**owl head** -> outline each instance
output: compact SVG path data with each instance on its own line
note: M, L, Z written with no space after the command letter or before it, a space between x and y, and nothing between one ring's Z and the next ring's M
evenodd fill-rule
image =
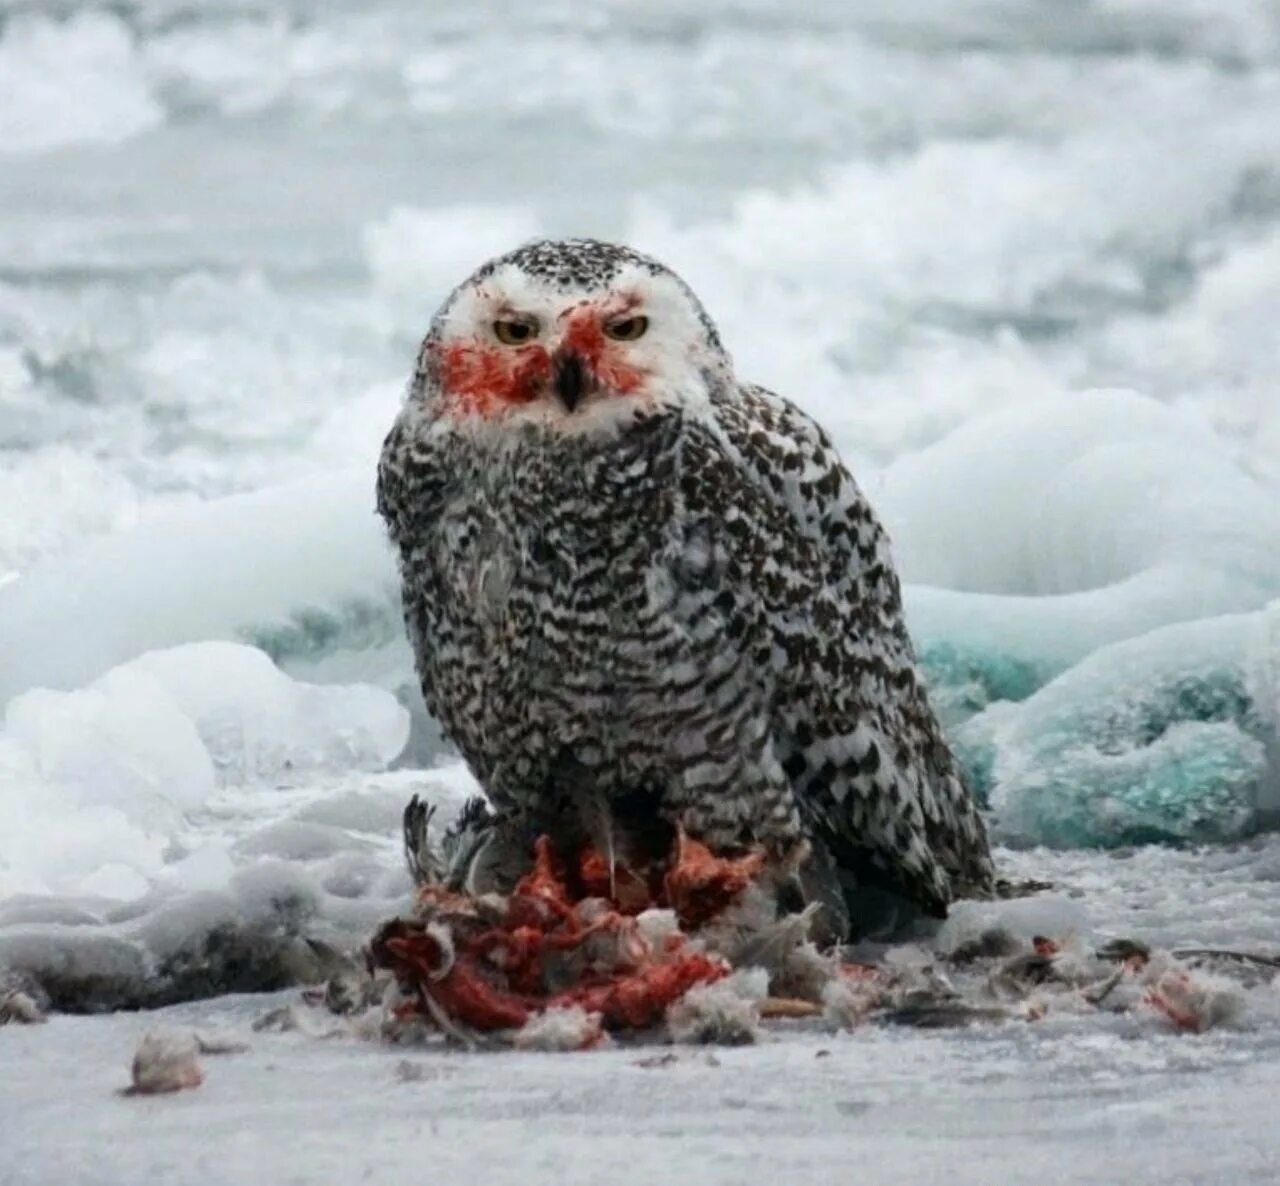
M619 425L638 414L663 407L705 405L710 387L728 381L732 368L712 322L688 286L661 263L628 248L588 239L536 241L487 262L452 293L435 317L420 354L411 397L431 402L436 413L458 423L502 427L529 423L573 433Z

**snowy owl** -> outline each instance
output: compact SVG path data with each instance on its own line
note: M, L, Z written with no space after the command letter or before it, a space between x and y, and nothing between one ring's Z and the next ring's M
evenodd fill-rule
M385 441L378 471L378 507L400 556L404 615L427 705L463 755L493 807L485 825L514 852L531 854L534 835L586 836L601 809L631 834L680 829L721 853L756 847L799 870L797 881L839 914L868 887L897 894L937 917L957 895L988 892L993 875L985 830L928 701L904 624L899 585L885 533L822 428L786 399L738 380L714 324L690 288L667 267L628 248L591 240L537 241L486 263L448 296L425 337L404 406Z

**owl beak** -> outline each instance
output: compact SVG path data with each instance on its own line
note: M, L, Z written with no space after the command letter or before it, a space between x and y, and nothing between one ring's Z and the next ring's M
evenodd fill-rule
M580 355L572 350L563 350L556 353L552 360L553 364L552 375L555 392L562 403L568 411L573 412L582 400L588 389L588 376L586 368Z

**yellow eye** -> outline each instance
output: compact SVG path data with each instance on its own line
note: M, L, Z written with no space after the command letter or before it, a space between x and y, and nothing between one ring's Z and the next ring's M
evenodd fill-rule
M618 320L605 324L604 332L607 337L620 341L633 341L644 335L650 322L647 317L637 315Z
M533 341L538 333L538 323L531 319L500 319L493 322L493 331L498 340L504 344L511 345L521 345Z

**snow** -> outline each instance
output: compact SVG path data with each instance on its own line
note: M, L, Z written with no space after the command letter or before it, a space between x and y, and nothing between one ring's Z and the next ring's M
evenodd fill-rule
M41 152L78 144L111 143L127 139L163 121L165 115L145 79L139 78L136 50L129 29L122 20L106 13L84 12L62 22L30 14L20 14L10 23L0 49L0 155ZM91 103L80 100L85 93L92 96Z
M512 56L507 7L329 3L300 18L286 4L25 3L0 22L0 977L27 978L75 1007L148 1006L148 1013L0 1027L0 1122L5 1181L236 1181L265 1172L311 1182L432 1174L445 1180L896 1181L1271 1181L1277 1021L1254 989L1243 1021L1198 1037L1069 1022L934 1033L865 1027L843 1036L767 1029L760 1044L652 1063L626 1047L569 1055L434 1055L290 1033L253 1035L250 1053L203 1062L205 1084L167 1099L117 1097L143 1033L162 1026L238 1029L289 994L159 1007L186 997L318 979L406 901L399 815L415 792L450 816L476 787L424 714L402 631L393 559L373 509L373 464L432 310L482 257L538 233L623 237L671 262L703 297L745 377L777 387L827 426L892 533L911 628L936 702L991 816L1003 874L1052 883L1030 899L958 907L939 940L958 943L996 924L1016 933L1274 950L1280 904L1280 648L1280 227L1273 165L1280 150L1280 12L1255 0L1118 0L1054 7L1018 0L782 5L770 0L539 5L521 13L522 54Z
M1086 903L1052 891L1031 897L1001 902L965 901L952 909L933 940L940 951L952 951L961 945L978 939L987 931L997 928L1018 939L1030 940L1038 936L1048 936L1060 941L1066 938L1091 936L1094 932Z
M576 1054L425 1053L353 1040L318 1041L298 1033L249 1033L249 1023L281 998L239 998L105 1019L56 1017L43 1027L6 1027L0 1034L7 1060L26 1071L0 1081L0 1113L5 1117L8 1182L237 1182L268 1174L299 1183L404 1179L428 1172L443 1181L598 1183L735 1183L768 1179L800 1184L844 1181L853 1165L867 1182L974 1184L1027 1179L1054 1185L1097 1181L1269 1183L1280 1144L1271 1116L1280 1078L1276 1036L1224 1030L1193 1038L1027 1026L928 1032L867 1027L845 1034L792 1034L752 1046L678 1050L666 1061L626 1047ZM158 1026L217 1028L249 1037L249 1052L203 1061L204 1086L166 1098L122 1098L133 1051L146 1031Z
M404 319L406 332L418 333L450 290L474 270L477 256L482 259L503 253L518 244L538 236L541 230L535 211L526 208L489 205L478 208L471 206L431 210L408 207L394 207L385 219L363 228L365 253L375 287Z
M1245 996L1241 1013L1203 1034L1178 1033L1154 1009L1116 1017L1054 1013L1037 1022L1009 1021L951 1029L916 1029L858 1020L851 1030L782 1023L761 1026L752 1045L672 1046L620 1043L580 1053L481 1053L391 1044L307 1019L286 1030L254 1023L281 1009L298 1013L298 990L240 995L105 1017L52 1016L47 1025L0 1027L0 1053L23 1074L0 1077L8 1182L237 1181L266 1171L300 1182L396 1178L423 1168L448 1180L469 1180L480 1157L486 1181L620 1181L737 1182L765 1175L796 1183L837 1181L851 1162L865 1164L871 1181L983 1183L1028 1174L1052 1183L1201 1181L1268 1182L1280 1147L1271 1118L1280 1049L1280 985L1265 979ZM1022 936L1048 932L1067 942L1140 935L1158 943L1273 945L1280 847L1275 838L1251 845L1172 854L1149 847L1129 853L1002 854L1006 868L1054 878L1054 891L1036 898L961 907L937 942L947 948L994 925ZM246 1052L201 1056L202 1086L156 1100L123 1097L135 1051L157 1030L183 1042ZM194 910L173 914L168 942L180 945L200 929ZM277 874L258 885L261 910L288 885ZM568 1016L540 1040L581 1036ZM759 995L748 974L736 1004Z

